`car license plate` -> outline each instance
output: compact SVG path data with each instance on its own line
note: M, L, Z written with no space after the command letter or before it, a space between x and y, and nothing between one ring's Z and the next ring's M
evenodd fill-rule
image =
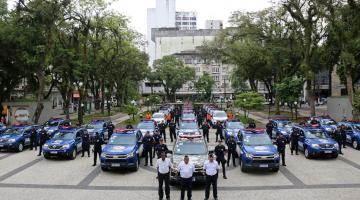
M51 151L50 154L57 154L59 152L53 151Z
M260 168L267 168L268 166L268 164L262 164L261 163Z
M332 153L332 151L325 151L326 154L328 154Z
M193 176L192 181L195 182L196 180L195 176L194 178Z
M113 163L112 162L111 167L120 167L122 165L119 163Z

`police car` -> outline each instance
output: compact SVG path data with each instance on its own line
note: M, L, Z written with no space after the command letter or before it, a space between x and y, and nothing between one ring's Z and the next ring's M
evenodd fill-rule
M339 122L338 126L342 125L345 125L346 131L346 142L352 144L352 147L355 149L360 149L360 145L359 147L360 141L360 121L347 121L345 122Z
M5 125L2 123L0 123L0 134L4 132L6 129L7 128L6 125Z
M193 182L205 182L205 177L203 167L204 162L208 159L208 155L209 153L207 145L205 141L201 135L183 135L178 137L176 141L172 152L171 161L175 167L171 170L170 177L170 184L178 183L180 180L180 175L177 167L183 159L185 155L189 155L189 161L195 165L195 171L193 175Z
M82 136L87 130L83 128L71 127L60 127L60 129L55 133L53 137L46 142L43 147L43 154L45 158L45 159L49 159L51 157L64 157L72 160L76 158L77 154L82 150Z
M238 135L239 131L244 129L244 127L243 123L239 120L226 120L224 123L223 135L226 140L230 138L230 136L234 136L235 141L238 141Z
M153 135L156 130L157 132L157 123L153 120L142 120L137 126L137 132L140 132L142 135L143 136L147 133L145 132L150 132L150 135Z
M241 131L240 131L238 136L239 140L238 142L239 148L239 153L240 157L239 160L241 171L245 172L249 169L270 169L275 172L278 172L279 168L279 162L280 160L277 148L272 142L269 136L266 134L264 129L246 129Z
M30 145L30 141L31 131L33 128L38 129L41 127L34 125L13 125L13 126L5 130L0 136L0 149L11 150L15 150L19 152L23 151L25 147Z
M274 119L270 120L270 124L271 123L273 127L272 136L274 139L277 135L282 134L286 139L288 143L290 140L290 135L292 131L293 124L290 120L286 119Z
M99 134L101 138L102 136L103 140L108 139L108 130L107 128L110 122L109 120L104 120L99 119L95 120L92 120L90 124L85 125L85 127L89 133L91 142L93 142L93 138L95 137L96 133L100 133Z
M59 131L59 127L71 126L71 121L69 120L64 119L60 118L51 118L42 126L44 126L44 130L51 136L53 136L58 129Z
M184 111L182 114L181 120L188 121L196 121L196 117L192 110L190 111Z
M141 133L133 130L123 130L119 129L114 132L109 141L107 145L103 148L100 160L101 162L101 169L105 171L111 169L130 168L136 171L138 170L140 162L140 156L143 150L141 142L143 137Z
M299 150L303 151L306 158L310 158L316 156L329 156L334 158L338 157L338 151L339 147L337 142L333 139L328 136L322 128L318 127L314 127L311 125L306 125L302 126L294 126L293 129L292 133L297 132L300 134L298 143L299 147Z
M332 135L335 131L337 129L337 125L338 125L336 121L331 118L327 116L322 116L324 117L316 117L317 121L318 120L321 127L328 135Z
M188 133L200 134L200 130L196 122L196 120L182 120L179 127L177 131L177 135L180 135Z
M211 112L212 119L211 122L213 126L214 128L215 126L218 121L222 123L228 119L227 115L225 111L217 110L215 110Z

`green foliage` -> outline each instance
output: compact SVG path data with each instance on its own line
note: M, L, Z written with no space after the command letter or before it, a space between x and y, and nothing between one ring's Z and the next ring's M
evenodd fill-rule
M162 99L160 96L156 95L149 95L151 96L147 97L149 105L151 105L151 106L160 104Z
M293 104L294 102L298 102L303 88L303 81L299 79L287 78L286 77L283 81L275 86L276 90L278 96L280 101L285 102L289 104Z
M194 86L198 93L200 93L203 97L204 100L209 101L211 98L213 86L214 86L215 82L212 77L211 77L209 73L204 73L203 76L202 76L195 82Z
M124 105L124 110L128 115L132 115L133 120L135 120L135 115L137 115L139 111L139 108L137 106L131 105Z
M249 111L261 109L262 108L265 101L264 97L260 94L255 92L245 92L237 95L234 103L235 107L242 109L244 112L246 118L247 116L247 114Z
M354 99L354 104L355 114L359 115L360 111L360 93L359 90L356 94L355 92ZM359 116L355 116L358 118L359 118Z
M180 60L173 56L164 56L163 58L155 61L154 64L155 74L157 75L156 79L160 81L161 81L167 96L168 100L176 101L175 100L175 95L176 91L182 88L185 83L194 79L195 77L195 70L196 69L185 66L185 64Z

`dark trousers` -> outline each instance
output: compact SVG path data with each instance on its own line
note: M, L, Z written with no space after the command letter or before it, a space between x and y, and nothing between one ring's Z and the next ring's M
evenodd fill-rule
M291 141L291 154L293 154L294 149L295 151L295 153L298 154L298 142L296 139L295 141Z
M209 141L209 131L203 131L203 136L205 140L205 137L208 143Z
M267 129L267 133L272 140L272 131L268 130Z
M102 152L102 149L101 148L99 149L94 149L94 164L98 163L97 162L97 156L99 156L99 160Z
M198 126L201 127L202 125L202 120L199 120L198 122Z
M192 177L190 178L181 178L181 198L179 199L184 200L185 195L185 191L187 191L187 196L188 200L190 200L192 197Z
M170 198L170 184L169 186L170 180L170 175L169 173L165 174L158 173L159 190L158 188L158 190L159 198L162 199L164 194L163 187L164 182L165 184L165 192L166 198Z
M342 142L343 148L346 148L346 138L342 138Z
M33 150L34 147L36 151L37 149L37 142L35 138L30 138L30 150Z
M342 141L337 141L339 148L339 153L342 154Z
M153 149L153 153L152 151L153 155L152 157L155 158L155 154L158 154L158 152L156 152L156 148L158 144L159 146L159 143L155 143L157 144L154 144Z
M111 137L113 133L114 132L110 131L108 133L108 139L109 141Z
M282 161L282 165L285 165L285 149L283 150L278 150L279 153L281 157Z
M216 142L218 142L218 138L220 135L220 140L224 140L222 133L219 133L217 130L216 135Z
M165 130L161 130L160 133L160 134L164 140L165 144L166 142L166 131Z
M227 165L228 167L230 163L230 159L232 158L233 165L235 168L236 164L235 161L236 155L236 151L234 150L229 151L231 150L229 150L228 154Z
M42 153L43 144L40 144L39 147L39 154L37 155L41 155Z
M82 155L83 157L86 151L87 153L90 158L90 149L88 148L84 148L83 146L82 151Z
M216 159L219 164L221 164L222 168L223 176L226 177L226 173L225 164L226 163L225 158L218 158Z
M213 197L216 198L217 198L217 182L218 176L217 174L212 176L206 175L206 179L205 194L205 199L208 199L210 195L210 187L212 184L213 190Z
M170 130L170 136L171 142L174 142L172 141L176 139L176 134L175 130Z
M178 127L179 125L179 118L175 118L175 122L177 125Z
M152 166L152 161L153 157L152 152L152 147L146 147L148 148L144 148L145 160L145 165L149 164L148 163L149 155L150 157L150 163Z

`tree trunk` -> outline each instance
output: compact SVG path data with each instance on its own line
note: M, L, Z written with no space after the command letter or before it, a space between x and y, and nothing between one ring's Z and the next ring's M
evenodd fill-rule
M351 71L349 68L352 66L347 66L346 69L346 74L345 72L346 80L346 85L349 101L350 102L353 107L354 105L354 96L353 81Z
M41 68L39 68L36 73L36 76L38 80L39 86L38 90L37 91L37 104L33 118L33 122L36 124L38 123L44 106L42 100L43 102L43 92L45 88L45 75Z
M104 114L105 110L105 88L104 81L102 81L101 84L101 113Z
M307 81L307 87L306 89L308 93L308 99L307 99L309 104L310 110L310 115L312 116L316 116L315 103L315 97L313 83L314 85L314 79L310 79L308 80Z

